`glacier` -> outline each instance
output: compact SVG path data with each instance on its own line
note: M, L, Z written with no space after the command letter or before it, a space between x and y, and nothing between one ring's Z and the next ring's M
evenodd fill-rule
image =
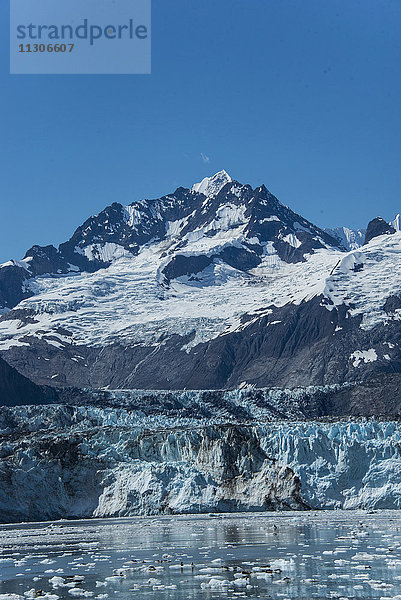
M0 522L52 520L66 518L115 517L141 515L277 510L401 508L401 426L399 422L362 419L316 420L260 420L244 423L232 416L230 423L215 422L212 418L180 419L114 407L47 405L0 408Z

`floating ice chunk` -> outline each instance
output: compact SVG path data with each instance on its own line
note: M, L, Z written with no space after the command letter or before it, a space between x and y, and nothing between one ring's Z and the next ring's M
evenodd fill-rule
M211 579L210 579L208 583L205 582L201 583L201 588L206 589L204 588L217 589L227 588L231 585L230 584L229 580L225 579L221 579L216 577Z
M219 573L221 572L221 568L210 567L206 567L204 568L200 568L199 571L201 573L213 575L215 573ZM175 566L169 567L172 568L177 567L177 565L173 565ZM181 568L183 567L178 567Z
M105 580L107 582L116 582L121 581L121 576L109 576L111 577L106 577Z
M242 588L240 589L247 588L249 584L249 583L248 579L244 578L237 578L239 579L235 579L232 583L236 588Z
M65 582L64 578L63 578L59 576L53 576L49 581L50 584L55 588L64 586Z
M276 569L291 568L295 565L294 559L290 558L292 559L285 560L287 559L280 559L274 560L270 562L270 566L272 569Z

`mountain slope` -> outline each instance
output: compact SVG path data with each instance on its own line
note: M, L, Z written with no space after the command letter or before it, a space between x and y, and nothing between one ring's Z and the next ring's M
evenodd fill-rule
M36 382L60 386L162 389L202 389L233 388L246 384L258 387L320 385L365 380L379 373L401 372L399 323L401 303L401 232L380 235L359 249L347 253L341 242L280 203L263 185L255 189L232 180L224 171L188 189L181 188L157 200L136 202L126 207L116 203L86 221L60 249L31 251L20 266L6 264L2 270L22 269L30 272L22 286L26 297L0 318L0 349L7 361ZM51 261L55 268L50 275L42 274ZM52 257L52 261L39 260L40 254Z

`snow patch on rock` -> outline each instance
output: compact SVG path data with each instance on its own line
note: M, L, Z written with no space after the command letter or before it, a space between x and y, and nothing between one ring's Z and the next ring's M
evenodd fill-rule
M350 359L353 360L353 366L358 367L361 362L368 363L376 361L378 358L375 349L371 348L371 349L364 351L358 351L360 350L355 351L350 355Z

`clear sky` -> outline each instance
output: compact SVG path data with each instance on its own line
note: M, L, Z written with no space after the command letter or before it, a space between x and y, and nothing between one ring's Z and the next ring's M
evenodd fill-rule
M401 210L401 0L153 0L152 19L152 75L110 76L9 76L8 1L0 2L0 67L0 260L21 257L32 244L57 244L67 239L82 221L114 201L127 204L142 197L157 197L225 168L235 180L255 186L263 183L284 203L319 225L361 227L378 214L388 219Z

